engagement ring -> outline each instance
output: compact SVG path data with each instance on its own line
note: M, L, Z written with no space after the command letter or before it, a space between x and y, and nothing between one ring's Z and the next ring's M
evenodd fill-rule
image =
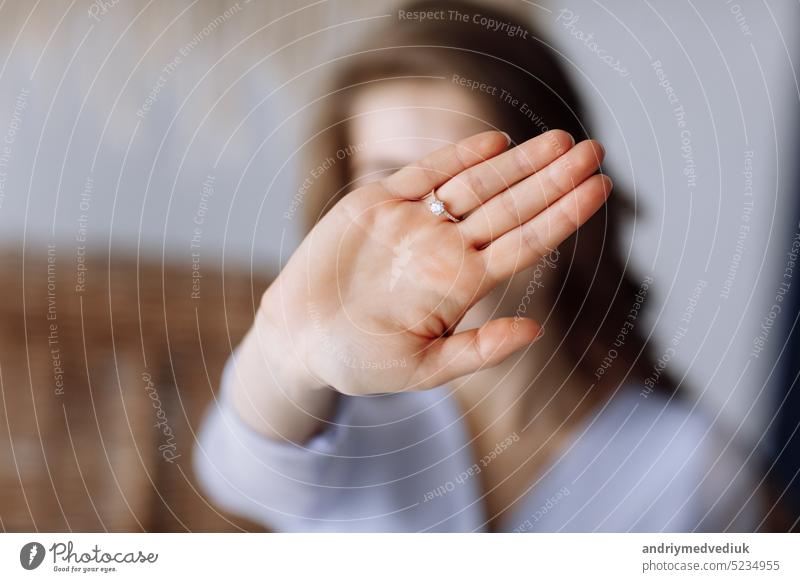
M452 222L458 222L460 220L447 211L446 207L444 202L437 198L434 190L432 190L428 196L427 195L430 212L437 216L444 216Z

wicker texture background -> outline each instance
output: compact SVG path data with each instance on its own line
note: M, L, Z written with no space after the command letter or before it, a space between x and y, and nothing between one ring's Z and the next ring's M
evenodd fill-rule
M179 531L256 529L220 514L205 501L196 487L191 468L192 444L204 410L212 398L226 357L250 324L254 303L267 283L242 273L203 272L199 299L193 299L191 270L116 259L110 269L107 260L89 260L85 292L75 292L75 266L67 257L58 257L48 273L47 252L36 251L21 255L2 256L3 273L0 312L0 516L4 531ZM58 356L63 374L63 394L59 394L54 356ZM158 447L180 456L168 462ZM162 431L166 424L175 436L171 441ZM56 301L48 304L48 285ZM163 412L161 427L157 427L159 407ZM148 389L148 373L154 385ZM57 325L55 337L50 324Z

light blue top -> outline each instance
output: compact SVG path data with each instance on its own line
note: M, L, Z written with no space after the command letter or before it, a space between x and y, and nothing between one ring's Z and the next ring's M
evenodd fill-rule
M479 473L482 461L472 457L468 435L458 407L446 386L423 392L363 397L343 396L335 418L327 428L303 446L269 439L250 429L233 410L226 386L233 369L229 360L217 402L212 405L203 424L194 453L195 470L205 491L219 506L279 532L386 531L399 532L438 531L487 531L487 514L481 497ZM654 393L645 398L632 386L617 392L603 408L577 428L551 464L513 508L505 513L498 529L505 531L555 532L560 531L754 531L762 517L754 476L737 449L711 429L708 418L679 401Z

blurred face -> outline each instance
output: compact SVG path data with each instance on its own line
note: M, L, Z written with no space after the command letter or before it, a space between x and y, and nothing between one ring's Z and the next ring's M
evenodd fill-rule
M503 129L494 127L480 103L468 91L439 82L411 81L395 81L381 83L361 91L352 104L348 139L355 152L350 159L353 172L353 189L381 178L437 149L473 134L490 129ZM501 285L475 306L460 323L459 330L475 327L494 317L516 315L522 298L531 286L531 269L517 274L507 285ZM542 301L543 297L540 291L536 301L524 314L544 320L550 307ZM535 287L546 282L551 284L552 268L539 268L535 275Z
M410 81L385 82L361 91L353 103L351 113L355 117L349 121L350 141L357 151L351 160L356 187L378 179L399 168L410 163L439 148L473 134L492 128L478 104L466 91L440 82Z

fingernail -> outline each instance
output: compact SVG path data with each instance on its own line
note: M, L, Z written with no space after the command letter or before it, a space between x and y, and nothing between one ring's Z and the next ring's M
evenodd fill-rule
M536 341L543 337L545 331L544 327L541 327L537 335L534 340L535 341Z
M572 143L573 147L576 143L576 141L573 135L572 134L567 132L571 141L571 145Z
M499 132L501 133L505 136L507 141L507 145L510 145L512 141L510 136L507 132L503 131Z

